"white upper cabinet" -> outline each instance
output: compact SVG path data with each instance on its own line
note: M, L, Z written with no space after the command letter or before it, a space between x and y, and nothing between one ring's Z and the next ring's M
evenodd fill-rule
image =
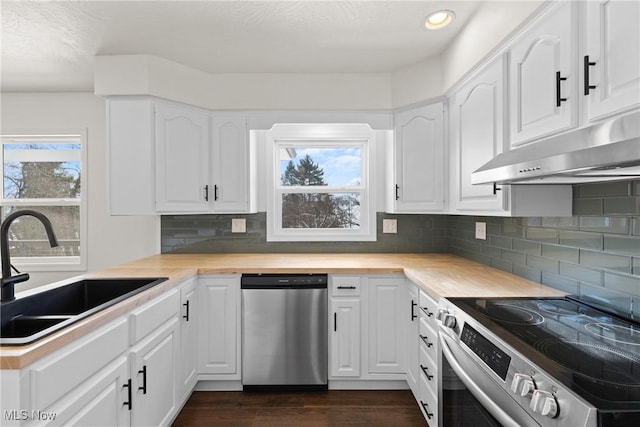
M444 148L443 125L443 102L438 103L399 112L394 115L395 141L389 144L387 154L389 178L387 185L387 211L393 213L417 213L442 212L445 206L444 199Z
M577 123L578 99L576 91L578 86L575 60L577 48L576 2L557 2L543 13L512 42L509 51L510 107L511 147L514 148L532 140L555 132L575 127Z
M495 191L491 185L471 185L471 173L503 151L504 67L503 57L499 56L478 72L452 95L450 101L450 139L451 143L450 208L454 211L504 211L506 207L505 200L507 191Z
M212 174L213 192L210 196L212 203L212 212L222 213L256 212L256 195L253 189L256 180L255 149L252 149L248 133L246 116L242 115L232 116L215 115L212 120Z
M586 2L586 27L584 31L585 47L582 57L583 80L580 92L585 97L586 120L593 120L640 105L640 27L638 23L640 15L640 2L620 0L597 0Z
M156 159L157 163L156 176L156 209L161 212L204 212L208 210L210 193L208 172L209 146L209 116L207 112L194 109L159 103L156 107Z
M115 97L108 100L109 163L110 167L110 210L113 215L147 215L159 213L256 213L256 155L255 144L248 136L247 120L245 115L224 115L180 104L143 97Z

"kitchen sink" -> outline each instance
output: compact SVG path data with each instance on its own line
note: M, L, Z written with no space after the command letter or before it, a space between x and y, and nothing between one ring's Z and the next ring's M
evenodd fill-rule
M0 337L0 345L20 345L30 343L100 311L167 280L167 278L102 278L100 279L85 279L15 300L3 303L0 307L1 326Z

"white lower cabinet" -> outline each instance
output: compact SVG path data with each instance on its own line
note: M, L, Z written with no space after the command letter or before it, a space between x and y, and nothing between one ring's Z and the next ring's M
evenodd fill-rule
M177 391L178 402L186 401L190 395L196 384L197 380L197 318L196 295L196 286L198 282L197 278L193 278L180 287L180 312L179 321L180 325L179 344L179 361Z
M404 349L405 333L405 281L403 276L392 275L359 276L355 275L331 275L329 279L330 296L329 305L329 388L338 388L348 384L348 388L397 388L400 384L404 384L406 360ZM348 380L357 380L358 382L344 382ZM395 380L397 384L391 383Z
M133 347L130 353L131 373L132 380L130 384L131 390L131 423L135 426L157 426L168 425L177 409L176 398L176 356L177 348L178 320L173 318L150 336Z
M341 378L359 378L361 374L361 349L362 345L361 324L361 300L362 278L358 276L329 276L330 304L328 312L330 317L329 322L329 377Z
M200 277L197 293L198 327L198 375L212 375L207 379L240 380L240 324L240 275L213 275Z
M406 347L408 355L407 380L425 418L430 426L437 427L439 422L439 415L438 388L439 379L438 364L439 352L436 320L435 315L437 304L434 299L421 290L415 284L408 282L408 302L411 306L411 318L408 329L408 337Z

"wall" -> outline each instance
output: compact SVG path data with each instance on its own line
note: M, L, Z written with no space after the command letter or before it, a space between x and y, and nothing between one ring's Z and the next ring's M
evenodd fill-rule
M453 216L449 217L450 231L450 252L517 275L561 289L572 294L579 294L627 313L632 311L640 317L640 181L578 185L574 192L574 217L492 218L465 216ZM487 241L474 239L474 221L487 221Z
M87 161L83 185L86 190L84 194L88 201L87 272L93 271L157 253L159 249L159 219L155 217L113 217L108 214L107 179L106 116L104 100L92 94L84 93L3 93L0 98L1 104L1 130L35 131L39 130L54 131L58 129L87 129ZM16 292L44 284L79 275L86 271L46 271L31 273L31 280L16 285Z

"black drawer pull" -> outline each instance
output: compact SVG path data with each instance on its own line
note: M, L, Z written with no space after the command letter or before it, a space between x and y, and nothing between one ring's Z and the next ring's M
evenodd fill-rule
M143 383L141 387L138 387L138 390L142 390L143 394L147 394L147 367L145 364L142 369L138 371L138 374L142 374L143 376Z
M214 185L214 201L218 201L218 186L216 185Z
M433 378L433 375L430 375L428 371L428 367L424 366L425 365L420 365L420 367L427 378L430 382Z
M334 312L334 332L337 332L337 314L338 313Z
M430 419L432 418L434 414L430 412L429 411L428 405L421 400L420 403L422 406L429 420Z
M414 312L414 309L417 305L412 299L411 304L411 321L418 317Z
M127 393L128 397L127 401L123 403L123 406L127 406L130 411L132 410L132 380L128 379L127 383L122 386L123 388L127 388L128 389Z
M356 288L356 286L337 286L337 290L338 289L355 290Z
M419 336L423 341L429 348L433 346L433 343L429 341L427 336L419 335Z
M422 311L429 317L433 317L434 313L429 311L428 308L429 307L421 307Z
M207 185L206 184L204 188L205 192L205 201L209 201L209 186Z
M399 187L396 183L395 188L395 200L399 200Z

